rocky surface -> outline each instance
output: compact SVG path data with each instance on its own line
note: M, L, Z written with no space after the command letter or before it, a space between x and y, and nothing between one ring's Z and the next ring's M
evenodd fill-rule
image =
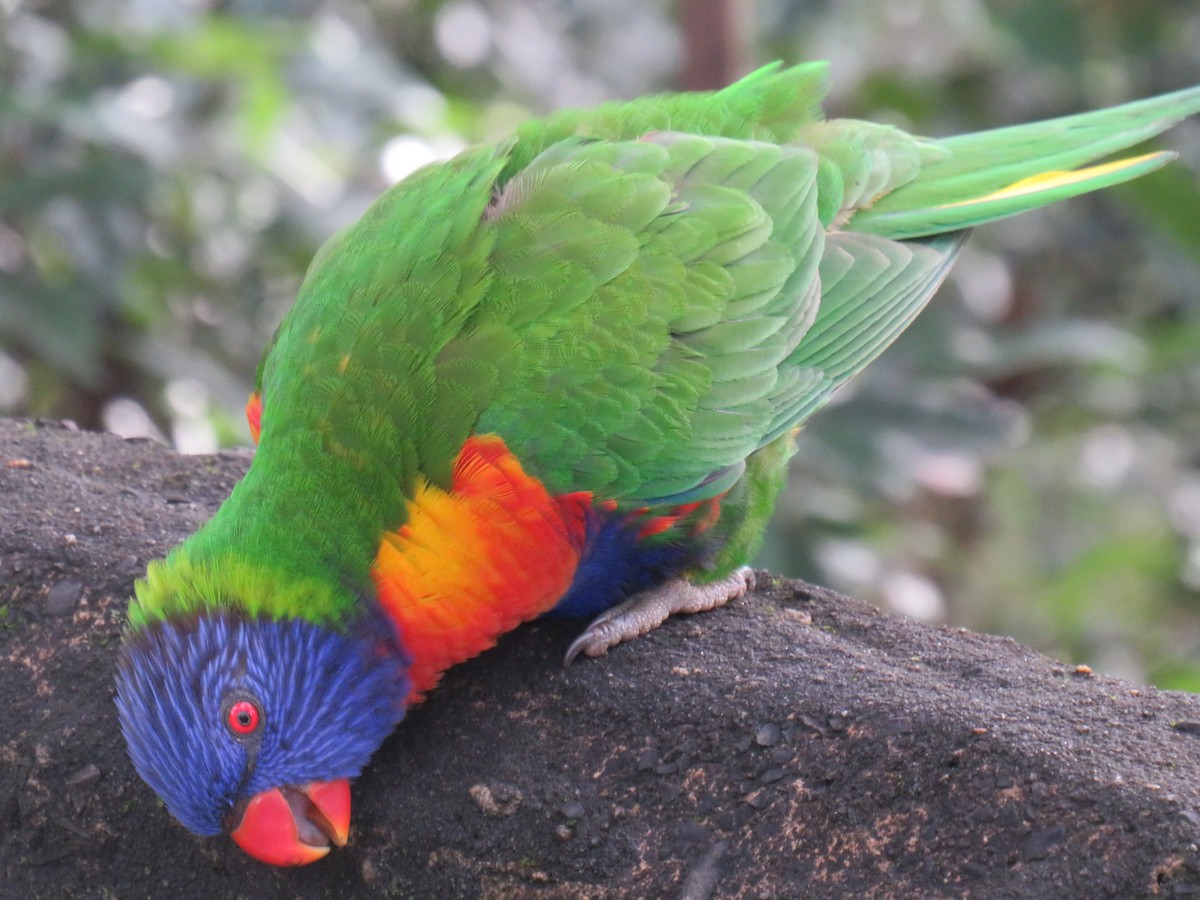
M452 671L425 704L413 711L356 784L352 844L307 869L274 870L251 861L224 839L198 840L176 824L131 770L117 729L111 677L126 598L142 568L210 515L250 461L248 452L184 458L153 444L79 432L61 424L0 421L0 894L6 897L686 897L1192 897L1200 892L1200 698L1138 686L1059 664L1006 639L916 624L814 586L760 576L758 590L725 610L673 621L649 636L563 670L560 657L579 625L543 622L517 630L492 651Z

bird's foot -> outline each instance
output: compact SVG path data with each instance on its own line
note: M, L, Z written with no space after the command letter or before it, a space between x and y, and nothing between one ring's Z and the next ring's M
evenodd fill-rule
M743 566L724 578L708 584L696 585L683 578L677 578L658 587L637 594L597 616L570 646L564 658L564 666L569 665L580 653L592 657L600 656L619 643L634 639L655 629L672 614L704 612L719 607L753 589L755 585L755 576L751 568Z

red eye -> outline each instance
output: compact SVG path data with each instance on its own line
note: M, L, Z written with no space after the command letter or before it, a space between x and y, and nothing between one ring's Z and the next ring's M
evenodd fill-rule
M252 701L242 700L234 703L230 708L227 715L227 725L235 735L244 736L251 734L259 727L261 715L258 708Z

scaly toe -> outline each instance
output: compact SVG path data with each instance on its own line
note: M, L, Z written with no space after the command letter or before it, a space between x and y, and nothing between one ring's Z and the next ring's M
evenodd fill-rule
M753 570L743 566L719 581L697 586L683 578L675 579L650 590L639 593L599 615L570 645L564 657L564 667L569 665L581 653L590 657L602 656L613 646L651 632L674 613L695 613L710 610L742 596L755 587L756 579Z

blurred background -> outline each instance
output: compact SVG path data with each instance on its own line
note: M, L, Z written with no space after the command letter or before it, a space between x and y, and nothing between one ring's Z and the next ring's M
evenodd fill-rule
M288 307L314 248L411 169L476 142L501 138L520 120L552 109L675 88L717 86L769 60L829 59L834 81L829 114L872 118L934 137L1083 110L1200 83L1200 6L1191 0L804 0L226 0L0 0L0 415L69 417L86 427L154 436L189 453L250 441L241 411L261 349ZM821 582L918 618L1010 635L1065 660L1164 687L1200 690L1200 123L1188 122L1158 143L1181 152L1182 161L1147 179L978 231L939 299L902 340L809 425L761 564Z

